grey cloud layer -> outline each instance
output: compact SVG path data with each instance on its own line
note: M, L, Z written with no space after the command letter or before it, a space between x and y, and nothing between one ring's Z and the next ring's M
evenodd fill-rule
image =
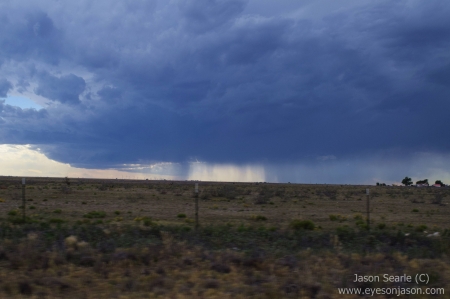
M78 104L80 101L79 97L81 93L85 90L86 84L84 79L73 74L69 74L64 76L58 77L51 75L47 73L43 73L38 76L38 86L35 90L36 94L47 98L51 100L56 101L63 103L67 103Z
M0 79L0 97L6 98L7 96L7 92L13 87L11 83L7 80L3 78L4 79Z
M118 1L79 1L63 4L49 0L23 6L19 0L1 5L0 19L5 26L0 27L0 63L15 63L28 71L15 74L9 81L55 103L47 108L45 117L29 119L3 105L0 143L39 143L51 158L86 167L102 167L139 161L185 161L196 158L207 161L226 162L291 161L334 155L339 158L396 148L409 152L424 150L448 152L450 144L441 131L448 126L450 57L450 5L441 1L414 2L408 1L384 1L328 13L323 19L310 20L284 15L263 16L246 11L247 1L133 1L131 5ZM33 134L14 135L30 123L34 125ZM0 94L12 88L0 82Z

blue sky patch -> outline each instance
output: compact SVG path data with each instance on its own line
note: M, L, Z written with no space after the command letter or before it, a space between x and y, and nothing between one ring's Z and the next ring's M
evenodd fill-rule
M21 96L14 96L8 95L8 97L6 98L2 98L2 100L5 100L5 104L19 107L23 109L28 109L30 108L38 110L42 109L43 107L35 103L35 102L28 98Z

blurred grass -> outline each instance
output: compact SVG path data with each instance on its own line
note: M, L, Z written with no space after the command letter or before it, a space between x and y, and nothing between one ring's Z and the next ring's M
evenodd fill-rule
M231 298L276 298L321 297L337 298L336 288L362 286L353 282L354 274L377 275L383 273L394 275L428 273L434 277L431 286L445 286L450 284L450 269L448 261L450 230L441 231L440 237L428 237L413 227L392 231L382 229L370 231L342 226L332 231L301 229L282 229L260 225L225 225L200 227L197 231L186 225L145 225L141 223L132 225L114 224L107 225L55 223L32 221L20 224L3 221L0 226L0 298L21 298L35 296L78 298L111 298L122 295L126 298L142 298L146 296L178 298L186 297ZM372 283L363 287L381 287L380 283Z

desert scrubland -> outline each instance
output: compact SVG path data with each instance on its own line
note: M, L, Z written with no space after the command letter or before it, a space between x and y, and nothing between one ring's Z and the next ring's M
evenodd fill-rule
M339 294L338 288L352 287L369 288L422 288L444 288L440 298L449 298L446 287L450 282L450 220L449 213L450 189L429 187L425 188L407 187L251 183L229 183L199 182L199 228L195 228L195 203L194 182L108 180L49 178L27 178L25 215L23 219L21 178L1 177L0 185L0 298L289 298L356 298L361 296ZM418 285L404 279L426 273L429 282ZM366 188L370 188L370 230L366 221ZM429 298L430 294L410 295L415 298ZM354 281L358 275L366 278L363 282ZM389 281L382 281L385 274L393 278ZM385 294L375 296L381 298L393 297Z

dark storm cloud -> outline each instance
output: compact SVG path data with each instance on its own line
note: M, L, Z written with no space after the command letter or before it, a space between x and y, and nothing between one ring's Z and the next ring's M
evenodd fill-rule
M116 88L106 86L97 92L97 95L101 97L103 100L108 101L119 99L122 95L122 92Z
M4 103L4 100L0 100L0 143L22 144L42 142L42 140L46 140L45 135L45 129L42 125L48 121L48 114L45 109L41 109L38 111L34 109L22 109L18 107L9 105Z
M203 33L214 29L226 23L243 11L246 1L236 0L198 0L194 1L180 1L178 5L184 20L185 29L194 31L196 33Z
M24 118L31 119L44 118L48 115L46 110L42 109L38 111L34 109L22 109L18 107L9 105L4 103L4 101L0 101L0 116L3 118Z
M55 27L51 18L46 13L39 9L33 11L27 8L20 11L8 8L7 4L3 4L4 8L0 12L0 20L2 25L0 28L0 53L4 59L12 58L18 60L27 60L34 59L52 64L58 63L62 48L61 39L61 33Z
M47 98L51 100L69 104L79 104L80 102L79 95L85 90L86 84L83 78L77 76L73 74L66 75L59 77L54 76L47 73L43 73L38 75L38 86L35 90L36 94Z
M449 86L450 84L450 63L447 63L447 64L439 68L435 69L429 73L429 79L430 83L440 84L444 88Z
M115 1L80 2L54 5L48 0L24 9L9 2L15 18L2 14L5 26L0 29L0 47L4 65L20 64L25 71L17 75L16 81L32 85L36 94L65 105L51 106L35 130L42 128L42 134L26 135L19 141L37 144L53 159L85 167L104 167L139 161L188 161L194 159L219 162L281 162L303 160L317 161L318 156L349 157L397 148L407 152L422 150L448 151L450 144L438 131L448 126L449 94L449 52L450 5L441 1L415 2L383 1L328 13L321 19L307 19L298 14L277 15L249 13L245 1L163 1L150 5L137 1L131 6ZM29 120L14 121L9 116L3 130L20 130ZM4 133L1 141L8 144L10 134Z
M7 80L3 78L4 79L0 79L0 97L4 98L7 97L7 92L13 87L11 83Z

